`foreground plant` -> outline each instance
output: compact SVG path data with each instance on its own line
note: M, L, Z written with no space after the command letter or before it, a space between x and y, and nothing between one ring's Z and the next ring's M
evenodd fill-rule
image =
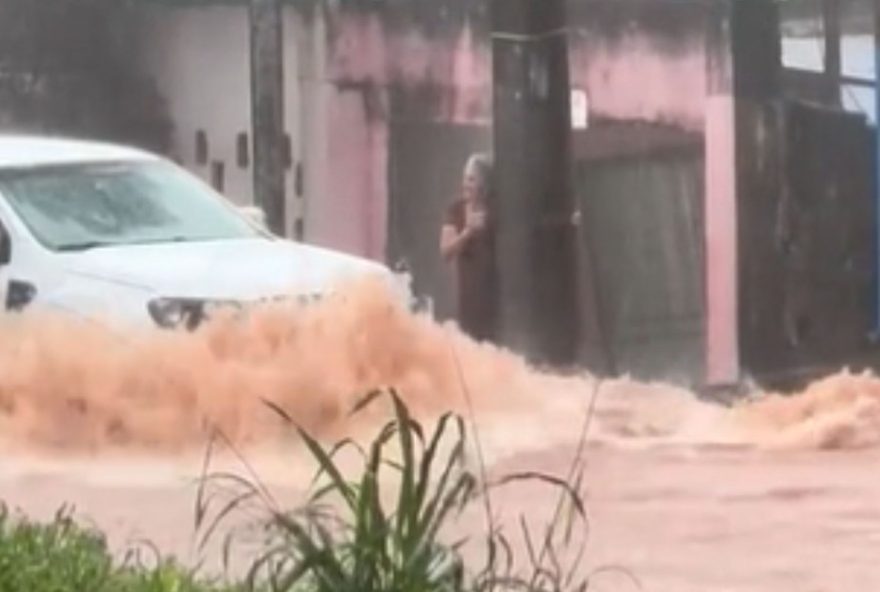
M213 532L218 523L250 499L260 499L270 511L267 526L266 550L254 560L248 578L249 585L267 584L272 590L358 591L461 590L464 585L464 565L457 545L442 544L437 535L452 513L460 511L472 497L478 480L464 468L465 431L462 419L449 415L444 416L427 442L422 427L412 419L400 398L393 394L394 419L386 424L366 451L348 439L327 451L303 429L296 428L319 467L312 493L305 507L293 512L281 511L260 485L229 474L209 474L202 485L225 483L241 490L227 501L208 524L204 523L211 497L204 488L199 495L197 525ZM335 461L336 454L351 449L363 459L363 469L357 481L347 480ZM393 511L385 510L381 486L383 469L394 471L399 484ZM437 456L447 434L454 440L451 450L442 459ZM387 457L387 446L394 440L399 446L399 461ZM276 407L276 411L292 424L285 412ZM375 397L369 397L358 409L366 407ZM343 506L340 513L330 503Z
M104 535L98 531L81 526L76 522L70 509L63 507L49 523L39 523L11 515L4 506L0 512L0 592L233 592L235 588L222 588L198 581L193 573L170 560L158 559L151 567L137 560L141 553L130 553L124 562L116 564L108 550Z
M467 438L464 419L452 414L443 415L430 435L413 417L400 397L394 392L371 394L353 412L364 409L385 393L392 404L392 417L366 449L347 439L327 449L276 405L268 404L296 429L319 468L305 505L293 511L283 510L253 472L247 479L231 473L204 473L196 505L196 522L204 543L214 537L221 523L246 509L260 508L264 512L260 525L265 537L245 579L247 586L281 592L304 590L319 592L406 592L520 590L585 590L590 579L581 575L582 548L573 545L575 531L586 533L586 515L577 490L580 472L573 472L567 480L536 473L515 474L490 484L483 468L479 475L469 469L466 459ZM519 521L527 555L517 563L512 544L495 521L489 497L491 489L524 481L535 481L552 486L562 493L556 514L537 537L533 536L524 517ZM483 501L488 526L481 542L485 561L482 569L468 569L462 551L468 539L445 541L443 529L472 502ZM342 451L354 451L363 462L357 479L347 479L337 459ZM244 532L233 527L225 537L224 549L227 555ZM383 487L392 484L397 488L387 496ZM561 557L574 546L566 561Z

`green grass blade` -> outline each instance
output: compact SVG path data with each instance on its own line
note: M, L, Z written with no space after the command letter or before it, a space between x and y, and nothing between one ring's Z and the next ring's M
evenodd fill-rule
M414 526L418 516L419 507L415 503L415 459L412 422L409 412L398 395L392 391L392 397L395 415L398 426L398 437L401 448L403 470L401 474L399 495L397 505L397 521L398 536L401 541L407 540L410 529Z
M283 515L277 515L274 520L293 540L301 560L311 562L313 575L321 581L338 589L344 588L345 576L345 570L338 557L333 552L332 548L317 545L306 529L295 520Z
M437 483L433 488L433 493L425 507L420 520L423 524L431 524L435 519L435 515L440 504L446 493L449 481L453 471L461 470L464 458L465 448L464 429L464 421L460 418L456 418L456 425L458 429L458 437L448 457L444 468Z
M297 426L297 431L309 450L315 460L319 463L320 469L330 477L331 481L335 486L338 493L353 511L355 508L355 501L353 492L332 459L318 442L303 429Z
M572 506L580 517L586 520L587 516L585 507L578 491L567 481L558 477L534 471L513 473L503 477L491 484L492 488L505 486L513 483L527 481L536 482L541 482L558 488L567 495Z
M258 492L255 488L251 488L234 495L231 499L226 501L217 512L213 519L208 523L206 528L199 539L198 550L203 550L213 537L214 534L223 522L245 503L254 499L258 496Z
M375 400L386 392L378 389L370 392L359 400L353 407L349 413L349 416L353 416L363 411L375 401Z
M350 448L356 451L365 462L366 460L366 453L361 446L351 439L350 438L346 438L333 445L326 455L335 462L336 456L345 450ZM323 467L319 466L315 472L315 474L310 482L309 489L314 487L324 473Z
M421 512L425 501L426 494L430 485L432 465L438 449L447 428L449 421L453 418L452 414L448 413L441 417L421 460L420 467L420 472L417 481L414 504L420 513Z

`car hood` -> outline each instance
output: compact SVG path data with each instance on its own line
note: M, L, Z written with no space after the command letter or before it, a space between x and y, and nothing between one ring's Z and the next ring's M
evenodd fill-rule
M231 300L255 300L282 295L326 293L341 281L369 274L392 275L388 269L375 262L324 249L284 240L256 238L252 239L103 247L66 255L68 272L77 276L115 283L167 297Z

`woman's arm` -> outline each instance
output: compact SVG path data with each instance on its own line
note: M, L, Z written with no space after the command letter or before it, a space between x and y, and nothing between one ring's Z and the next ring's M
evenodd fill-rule
M444 224L441 233L440 248L443 258L448 262L458 255L473 235L473 227L466 226L460 233L453 224Z

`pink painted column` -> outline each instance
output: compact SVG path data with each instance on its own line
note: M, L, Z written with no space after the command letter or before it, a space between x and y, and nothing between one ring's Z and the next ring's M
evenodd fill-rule
M705 119L705 284L706 288L705 381L707 386L735 385L740 379L737 218L736 104L734 93L733 60L730 27L730 10L726 3L719 2L711 13L707 52L707 95Z
M388 193L387 181L388 121L368 111L364 93L373 91L342 91L331 85L326 99L328 114L326 132L327 144L324 191L310 207L314 210L310 239L320 245L379 260L384 260Z
M751 374L763 365L758 352L746 348L764 346L759 328L745 321L761 311L762 285L750 285L747 293L744 289L743 279L754 275L752 267L759 264L755 257L767 256L768 245L742 241L758 241L767 239L743 225L754 219L750 204L777 199L779 174L775 157L775 105L780 96L780 52L778 6L771 0L717 0L712 3L707 50L707 103L705 136L706 170L705 215L707 311L706 350L706 386L738 386L746 373Z
M705 207L706 289L707 316L706 331L706 381L708 385L729 385L738 382L740 370L738 328L737 231L735 135L735 100L729 95L709 96L706 107L705 150Z

